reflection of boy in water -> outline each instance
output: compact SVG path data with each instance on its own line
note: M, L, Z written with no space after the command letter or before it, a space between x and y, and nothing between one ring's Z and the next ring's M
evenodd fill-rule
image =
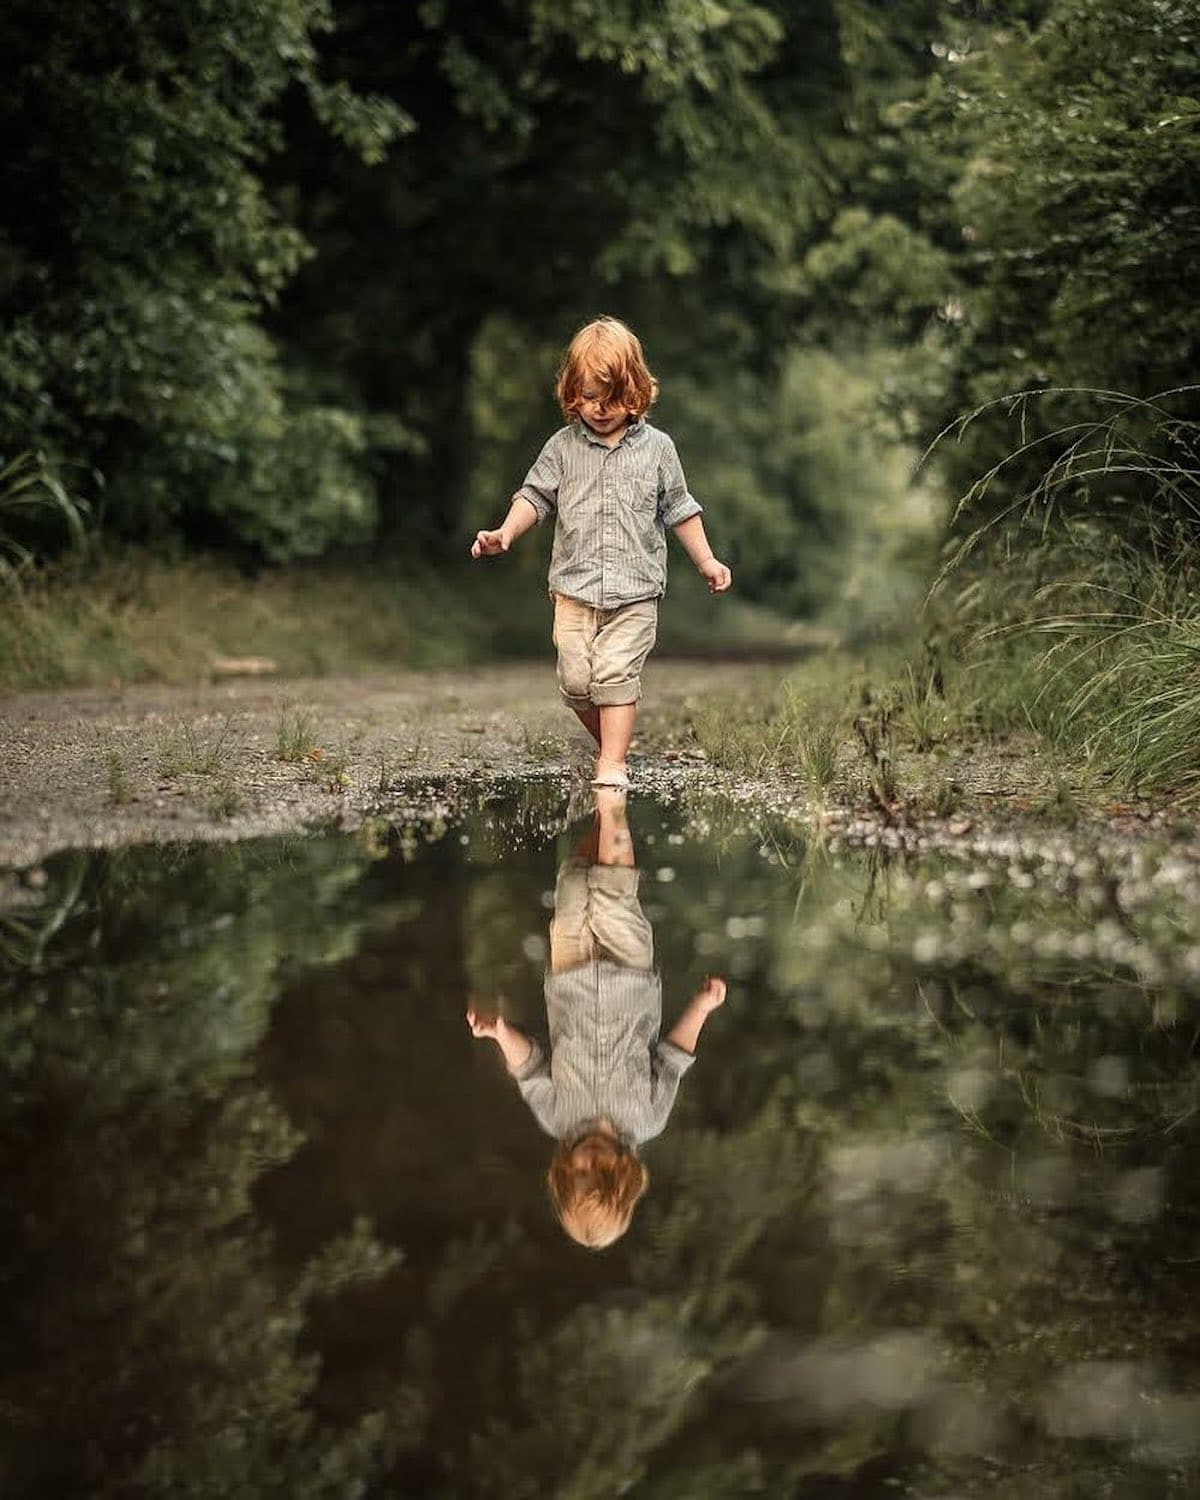
M666 1038L660 1042L661 978L653 966L653 936L637 897L638 879L622 791L596 790L597 812L593 830L559 871L550 937L550 964L545 978L550 1054L502 1017L483 1014L472 1004L466 1015L475 1037L493 1037L540 1125L560 1142L547 1173L550 1195L560 1222L571 1237L592 1249L608 1246L624 1233L649 1180L636 1148L663 1130L681 1077L694 1061L694 1049L708 1015L725 1001L725 980L707 978Z

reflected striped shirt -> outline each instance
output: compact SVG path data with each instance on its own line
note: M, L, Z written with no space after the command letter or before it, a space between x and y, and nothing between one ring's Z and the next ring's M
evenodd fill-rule
M514 1076L522 1095L543 1130L559 1140L575 1141L600 1118L607 1118L623 1138L636 1145L661 1134L675 1100L680 1080L696 1059L673 1042L659 1038L662 1006L661 978L657 971L631 969L601 958L545 977L544 989L549 1023L549 1055L531 1038L531 1054Z
M663 595L666 589L666 530L703 511L688 489L673 439L641 418L628 426L617 445L610 447L580 420L559 430L547 442L514 497L525 499L536 510L539 523L554 514L556 521L548 581L550 594L561 593L603 610Z

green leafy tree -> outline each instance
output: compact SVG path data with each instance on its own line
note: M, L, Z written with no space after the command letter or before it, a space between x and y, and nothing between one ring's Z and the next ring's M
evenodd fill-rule
M106 526L117 536L225 543L272 559L318 552L336 535L369 532L374 503L357 461L366 441L359 416L298 394L261 316L309 252L302 237L271 202L262 180L263 163L280 142L274 109L288 88L300 89L324 126L370 161L409 123L399 108L323 82L315 42L333 23L326 0L295 0L265 9L246 0L227 0L182 12L166 3L58 4L49 17L44 8L17 0L0 19L6 81L0 120L7 144L0 185L6 211L0 233L0 452L35 446L104 478Z
M945 35L946 64L912 105L906 134L916 163L939 158L953 171L926 207L953 266L952 302L931 357L915 365L906 393L926 440L940 427L990 401L998 404L955 445L945 445L938 459L958 493L1012 449L1035 444L991 485L988 508L998 512L1030 488L1091 423L1097 429L1110 413L1084 389L1045 403L1018 406L1019 426L998 399L1010 393L1058 388L1092 388L1144 398L1193 383L1200 346L1195 280L1200 138L1200 11L1194 3L1124 7L1111 0L1057 0L1044 4L953 5ZM1124 473L1114 485L1078 486L1077 500L1148 498L1152 505L1171 505L1169 491ZM1187 403L1173 402L1175 413L1187 416Z

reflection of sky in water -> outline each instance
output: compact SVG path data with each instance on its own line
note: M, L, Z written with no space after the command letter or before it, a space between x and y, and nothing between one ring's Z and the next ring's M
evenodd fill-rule
M653 926L666 1030L708 972L729 978L729 1000L710 1020L664 1133L644 1148L652 1185L624 1242L598 1257L565 1242L544 1201L545 1144L498 1059L472 1043L462 1021L468 993L500 994L514 1023L538 1025L556 871L571 843L556 797L528 791L509 801L336 838L59 859L37 883L3 880L6 1159L12 1227L0 1255L14 1316L0 1375L9 1488L42 1494L191 1493L387 1493L456 1495L986 1494L1193 1494L1200 1448L1195 1141L1200 892L1192 867L1148 847L1119 862L1056 842L1039 851L1005 835L987 855L892 858L804 847L778 825L744 829L718 806L629 805L645 912Z

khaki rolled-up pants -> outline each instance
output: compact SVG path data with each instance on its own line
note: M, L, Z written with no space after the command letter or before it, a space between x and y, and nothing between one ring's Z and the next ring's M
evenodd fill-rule
M644 970L654 967L653 932L638 900L639 870L631 867L567 863L560 869L556 885L554 915L549 926L551 972L567 970L596 959L606 958L623 967Z
M553 640L558 652L557 672L561 695L570 707L585 710L590 707L636 703L641 697L641 671L656 638L658 602L655 597L605 610L556 592L554 599Z

